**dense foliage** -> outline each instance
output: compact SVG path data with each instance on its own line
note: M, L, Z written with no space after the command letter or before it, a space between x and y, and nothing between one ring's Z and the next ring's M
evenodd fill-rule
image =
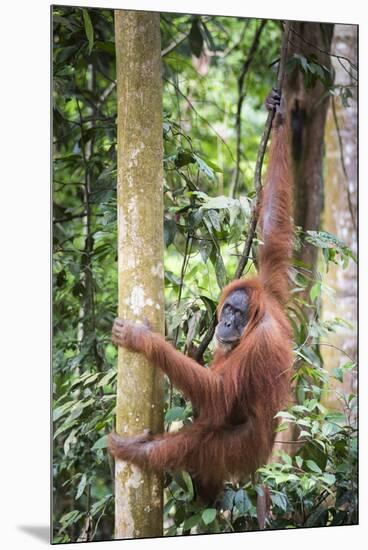
M106 451L106 434L113 428L115 397L116 351L110 342L111 325L116 312L117 289L116 240L116 106L114 27L112 10L53 7L53 111L54 133L53 186L53 272L54 280L53 397L54 445L53 454L54 542L112 539L114 530L113 463ZM261 21L222 17L163 14L161 18L164 98L165 186L165 272L167 336L182 351L193 352L201 341L212 318L221 287L233 277L247 232L253 188L254 165L265 116L263 101L274 81L281 35L279 22L267 21L255 40ZM188 474L167 475L165 497L165 534L257 529L256 497L265 483L271 490L272 512L267 524L274 528L357 523L357 475L356 398L331 382L341 381L345 373L356 369L353 360L326 371L319 349L319 339L338 329L343 319L319 320L321 293L328 291L323 284L323 272L332 261L344 269L354 259L348 247L326 232L308 232L307 241L322 250L325 264L320 266L320 277L312 282L309 267L295 261L292 271L293 294L288 307L295 338L295 404L281 414L280 432L289 424L294 426L296 453L291 456L281 451L278 461L261 468L256 480L236 485L228 483L219 509L202 509L195 501L192 481ZM165 414L166 428L177 428L191 420L191 406L174 389L168 386ZM318 78L331 88L331 76L313 60L300 57L291 65L304 72L310 86ZM322 402L325 392L336 392L342 404L337 410L328 410ZM295 246L300 246L301 228L297 228ZM245 271L256 269L250 258ZM211 345L204 355L207 362L211 357Z

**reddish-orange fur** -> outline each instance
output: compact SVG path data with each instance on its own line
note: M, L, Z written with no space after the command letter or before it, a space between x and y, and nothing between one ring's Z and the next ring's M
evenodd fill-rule
M114 327L113 342L142 353L156 366L162 369L169 377L172 383L191 401L199 416L192 424L175 433L152 435L145 434L124 439L116 434L110 434L109 447L114 456L156 470L188 470L197 481L200 494L206 500L212 500L220 491L225 479L250 474L267 461L273 446L276 414L288 401L290 373L292 363L290 327L282 307L287 297L287 273L291 244L290 202L291 198L291 178L288 163L288 139L286 126L278 112L274 121L268 175L260 212L260 225L264 242L260 245L259 262L259 276L248 280L238 279L224 288L218 307L219 316L225 298L235 289L245 289L248 294L248 322L238 345L229 352L219 347L209 368L205 368L177 351L159 335L151 332L145 326L122 321Z

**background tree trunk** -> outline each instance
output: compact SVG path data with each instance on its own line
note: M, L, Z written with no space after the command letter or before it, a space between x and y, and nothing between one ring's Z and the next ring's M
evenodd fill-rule
M324 198L323 187L323 158L325 125L328 106L328 98L324 85L318 79L313 87L306 87L303 73L299 67L287 75L284 82L284 90L291 128L291 145L294 192L294 223L301 227L303 231L320 229ZM333 30L333 24L294 22L291 27L288 55L290 60L295 55L314 56L319 63L330 69L331 63L328 53L330 49ZM298 445L286 443L296 440L296 430L291 424L286 430L277 434L274 451L280 449L290 454L294 454L298 449ZM318 250L303 240L303 245L296 256L312 271L311 276L315 276ZM309 299L309 290L314 281L309 280L305 291L301 295L308 303ZM304 306L305 315L309 317L310 309Z
M119 317L140 321L147 317L154 331L164 333L163 240L163 163L162 120L162 94L160 44L160 21L158 13L125 11L117 10L115 14L115 23L118 99L118 223ZM156 433L162 431L163 377L159 370L152 367L142 355L119 348L116 429L119 434L128 435L149 429ZM129 538L162 536L162 479L151 472L141 470L133 465L117 460L115 475L115 538Z
M323 170L322 163L324 147L324 134L326 117L328 106L328 97L325 93L325 88L319 79L313 87L306 89L302 70L293 70L285 81L285 89L292 131L291 137L295 193L294 222L304 230L316 230L320 228L321 215L323 207ZM320 51L330 52L333 24L293 22L290 40L290 55L299 54L306 56L312 55L327 68L332 67L329 55ZM317 248L305 243L298 257L314 270L317 258Z
M342 65L337 58L333 58L333 66L335 70L335 84L344 88L348 86L354 96L349 99L349 107L344 107L340 98L331 98L331 107L328 114L326 130L326 163L325 206L323 217L323 228L341 238L356 254L357 246L356 220L357 216L357 101L356 74L352 67L344 60ZM353 327L340 327L337 333L330 336L329 343L337 347L321 346L321 350L327 370L348 362L350 357L356 361L357 351L356 326L357 318L357 265L352 260L346 269L331 264L325 279L326 284L336 292L332 300L323 293L323 319L339 317L349 322ZM357 27L352 25L336 25L332 45L332 53L344 56L357 65ZM345 376L344 389L348 392L354 389L355 377Z

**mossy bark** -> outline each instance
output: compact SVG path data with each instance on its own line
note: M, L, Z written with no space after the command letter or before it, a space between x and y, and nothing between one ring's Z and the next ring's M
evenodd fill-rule
M118 228L119 317L137 321L148 320L155 331L164 333L163 240L163 153L162 130L162 94L159 14L153 13L115 10L116 57L117 61L118 137ZM148 428L155 433L162 431L163 377L159 370L153 368L142 355L119 348L116 429L122 436L138 433ZM117 459L115 475L115 538L153 537L162 535L162 482L161 477Z

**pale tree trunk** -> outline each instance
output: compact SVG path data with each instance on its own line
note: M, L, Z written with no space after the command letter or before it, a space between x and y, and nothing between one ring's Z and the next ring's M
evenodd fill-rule
M118 226L119 317L142 322L146 317L155 332L164 333L163 240L163 153L162 130L162 93L160 45L160 23L159 14L153 13L116 10L115 16L118 110ZM131 435L149 428L154 434L163 430L163 377L159 370L152 367L142 355L119 348L116 423L117 432L122 435ZM162 535L162 477L117 459L115 474L115 538L153 537Z
M349 99L349 107L344 107L339 97L332 101L328 116L326 130L326 166L325 189L325 207L323 217L323 226L325 230L334 234L343 241L356 253L357 247L356 221L357 217L357 104L356 71L343 58L340 63L337 58L332 58L335 71L335 84L344 87L348 86L354 96ZM334 334L328 338L328 343L335 347L322 345L321 350L327 370L348 362L350 358L356 361L357 351L356 325L357 321L357 266L352 260L346 269L331 263L325 281L336 293L333 299L323 294L323 319L339 317L349 322L353 328L342 327ZM357 63L357 27L353 25L336 25L332 45L332 53L348 58L356 67ZM345 376L344 389L349 392L354 388L355 377ZM329 405L336 405L332 401L327 399Z

